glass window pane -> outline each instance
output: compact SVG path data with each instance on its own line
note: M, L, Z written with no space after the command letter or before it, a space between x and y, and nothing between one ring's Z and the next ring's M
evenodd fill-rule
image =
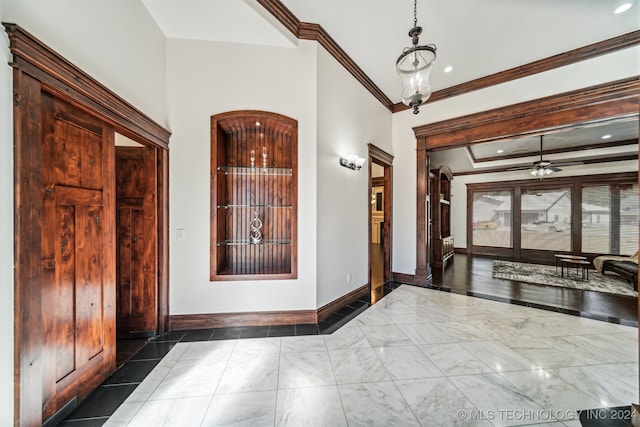
M587 253L606 254L610 254L610 235L611 215L610 211L611 201L611 196L610 185L600 186L584 187L582 191L582 252Z
M556 251L571 251L571 188L559 188L551 190L529 190L521 195L521 247L525 249L534 249Z
M475 246L483 246L512 248L512 195L511 191L491 191L489 192L473 192L473 197L472 214L473 218L472 225L472 244Z
M638 187L636 183L625 185L609 185L584 187L582 191L582 251L588 253L620 255L629 256L638 251Z
M638 216L639 212L638 195L638 185L634 184L621 188L620 193L620 243L619 254L629 256L635 253L638 249Z

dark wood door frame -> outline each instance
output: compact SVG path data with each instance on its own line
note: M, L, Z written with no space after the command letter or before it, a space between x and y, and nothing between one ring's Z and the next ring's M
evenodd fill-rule
M384 171L383 182L384 187L383 194L383 219L384 223L383 230L384 235L383 250L384 267L383 274L383 281L391 280L392 264L391 266L392 254L392 203L393 193L392 189L393 181L393 156L372 144L368 144L368 166L368 194L370 195L372 191L372 163L375 163L383 167ZM372 257L371 253L372 227L370 198L368 196L367 201L368 223L368 247L369 251L368 256L368 275L369 293L371 294Z
M43 197L41 169L43 158L39 142L42 138L42 121L41 112L42 96L46 93L70 103L112 126L114 130L142 144L156 148L158 161L158 209L159 263L158 300L159 333L166 329L168 318L168 147L170 132L158 124L18 26L4 23L10 41L11 63L13 70L14 128L14 245L15 249L14 302L15 309L14 326L14 425L35 426L42 424L42 331L31 326L42 321L40 289Z
M429 281L429 259L430 243L427 238L425 203L429 193L429 151L468 146L477 143L508 139L524 136L537 135L563 129L569 129L590 124L624 118L639 117L640 80L638 76L629 78L499 108L413 128L417 143L417 169L416 272L414 280L416 284L423 284Z

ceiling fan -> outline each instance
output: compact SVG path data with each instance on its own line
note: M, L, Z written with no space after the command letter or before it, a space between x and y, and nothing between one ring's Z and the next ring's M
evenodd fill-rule
M530 174L535 177L542 178L549 175L553 172L558 172L562 170L554 165L549 161L543 159L543 135L540 135L540 160L534 162L531 169Z
M536 161L530 166L525 166L516 168L512 168L508 170L525 170L529 169L532 176L536 177L541 179L549 175L554 172L558 172L562 170L558 166L567 166L572 165L583 164L583 162L577 161L557 163L553 163L550 161L543 159L543 135L540 135L540 159Z

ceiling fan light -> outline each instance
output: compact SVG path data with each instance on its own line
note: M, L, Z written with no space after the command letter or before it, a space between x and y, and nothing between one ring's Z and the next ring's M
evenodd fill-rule
M550 175L553 171L549 168L543 167L538 167L540 168L535 168L530 171L530 174L535 177L540 178Z

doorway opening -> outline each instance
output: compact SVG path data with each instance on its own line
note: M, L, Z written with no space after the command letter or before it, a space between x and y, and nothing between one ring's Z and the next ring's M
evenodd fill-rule
M115 133L115 180L116 216L115 220L116 232L116 368L121 366L147 343L148 339L156 335L158 328L157 310L158 270L157 171L156 148L143 145L120 134Z
M370 196L368 200L369 224L369 280L371 305L376 302L385 295L385 285L389 283L391 279L391 234L392 226L391 222L392 216L392 166L393 156L374 146L369 143L369 183L368 188Z

